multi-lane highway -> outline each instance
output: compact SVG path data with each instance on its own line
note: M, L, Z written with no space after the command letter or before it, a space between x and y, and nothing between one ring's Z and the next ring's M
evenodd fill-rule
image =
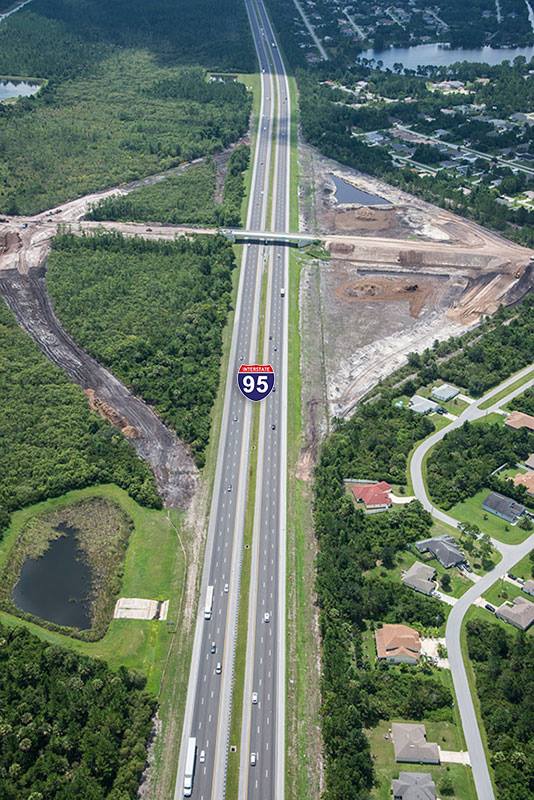
M272 364L276 373L276 389L261 407L253 539L246 680L240 762L240 796L252 798L283 798L284 770L285 600L285 518L287 367L287 252L284 246L245 245L241 265L223 413L198 612L175 793L175 798L182 798L189 738L196 737L197 759L191 796L200 800L220 800L224 798L232 700L234 667L252 414L252 403L240 395L235 376L241 363L256 363L259 330L261 283L265 269L268 275L263 360ZM290 99L287 79L274 34L261 0L245 0L258 57L261 81L261 106L257 130L247 229L287 231L289 223L289 129ZM209 586L213 586L213 605L210 619L204 619L205 600ZM258 701L252 709L251 691L257 692ZM255 754L256 763L251 765L251 753Z

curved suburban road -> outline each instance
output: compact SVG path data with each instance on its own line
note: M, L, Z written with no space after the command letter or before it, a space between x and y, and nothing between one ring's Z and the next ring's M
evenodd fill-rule
M503 557L496 567L478 580L453 606L449 615L446 628L446 643L449 662L477 793L479 800L495 800L491 778L461 650L461 629L464 616L474 601L503 576L534 547L534 534L519 545L511 545L492 539L492 543ZM461 426L467 421L472 421L492 413L534 384L534 379L527 381L484 410L480 406L532 371L534 365L529 365L471 404L449 425L428 437L414 452L410 466L410 474L416 498L437 519L453 527L458 527L458 521L433 505L428 496L423 477L424 458L432 448L452 430Z

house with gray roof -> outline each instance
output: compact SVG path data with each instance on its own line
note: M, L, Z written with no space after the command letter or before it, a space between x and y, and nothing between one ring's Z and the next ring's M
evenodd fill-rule
M391 788L392 792L393 800L436 800L437 796L436 791L436 786L430 774L417 772L400 772L398 778L392 780Z
M392 723L391 728L391 734L394 748L395 760L399 762L438 764L440 763L440 753L438 744L426 741L426 729L424 724L400 723Z
M454 398L459 394L459 390L453 386L445 383L437 387L434 387L431 392L431 396L436 400L442 402L446 402Z
M482 504L483 509L497 516L511 524L515 524L520 517L525 513L525 506L508 497L497 492L491 492Z
M415 546L418 551L422 553L430 552L445 568L462 565L467 562L465 556L459 548L455 539L451 536L444 535L430 539L417 542Z
M436 570L432 567L416 561L410 568L403 573L401 580L407 586L427 595L432 594L438 585L434 579Z
M495 616L513 625L520 630L526 631L534 621L534 603L520 596L514 598L513 603L505 602L495 610Z
M441 412L442 410L438 404L431 399L415 394L410 398L409 405L409 409L422 415L434 412Z
M534 580L530 579L523 584L522 589L524 592L532 596L534 596Z
M528 458L524 463L526 467L530 470L534 470L534 454L530 454Z

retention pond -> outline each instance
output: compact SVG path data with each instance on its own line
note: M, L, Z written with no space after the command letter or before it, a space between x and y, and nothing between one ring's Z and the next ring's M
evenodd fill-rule
M357 204L366 206L381 205L391 205L387 200L379 196L360 190L350 183L340 178L333 174L330 174L335 186L335 193L336 201L340 204Z

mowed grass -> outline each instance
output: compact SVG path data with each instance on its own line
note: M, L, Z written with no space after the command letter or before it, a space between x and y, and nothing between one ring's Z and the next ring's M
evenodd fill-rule
M376 778L376 786L372 791L371 796L377 800L391 800L391 782L401 771L430 773L435 782L439 792L440 782L446 774L451 778L455 794L447 796L453 800L476 800L474 784L470 768L463 765L451 764L443 764L438 766L428 765L395 763L393 745L389 738L385 738L391 725L391 721L384 721L367 733L370 741ZM445 722L424 722L428 741L436 742L444 749L449 750L461 749L462 742L456 725ZM408 722L411 720L393 720L403 722Z
M517 525L513 526L491 513L484 511L481 505L490 493L489 489L483 489L474 496L454 505L447 513L464 523L477 525L481 531L502 542L509 544L518 544L522 542L529 536L530 532L523 530Z
M495 606L499 606L506 601L512 601L516 597L521 596L526 599L530 599L531 598L517 586L501 578L494 584L490 588L483 596L487 601Z
M130 538L125 560L120 596L170 600L169 622L126 620L112 620L104 637L95 643L84 642L21 620L12 615L2 612L0 618L7 625L25 625L40 638L75 650L95 658L102 658L114 669L123 666L140 671L147 677L147 689L157 695L160 690L166 655L175 625L180 625L182 597L186 566L184 555L179 543L180 527L180 513L175 511L158 511L141 507L121 489L113 485L103 485L70 492L60 497L37 504L14 513L10 527L0 546L0 566L4 562L22 527L31 516L56 509L83 498L104 497L117 503L132 517L135 526Z

